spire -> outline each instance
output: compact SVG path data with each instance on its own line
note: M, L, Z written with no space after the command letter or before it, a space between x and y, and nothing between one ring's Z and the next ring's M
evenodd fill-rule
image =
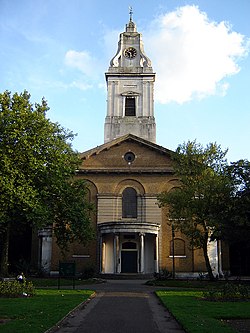
M132 6L129 6L129 22L130 23L126 24L126 32L136 32L136 26L134 22L133 21L133 11Z
M130 20L130 22L134 21L132 19L133 11L132 6L129 6L129 10Z

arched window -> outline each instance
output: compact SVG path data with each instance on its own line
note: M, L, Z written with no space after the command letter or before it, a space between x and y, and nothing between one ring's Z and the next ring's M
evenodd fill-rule
M86 196L85 197L87 202L90 203L91 201L91 192L88 187L86 190Z
M185 241L179 238L175 238L174 241L174 255L177 256L185 256ZM173 242L171 239L170 244L170 255L173 256Z
M137 244L134 242L126 242L122 244L122 249L125 250L132 250L137 249Z
M128 187L123 191L122 196L122 217L125 218L137 218L137 194L136 190L130 187Z
M135 97L127 97L126 95L125 100L125 116L134 116L136 115L135 104Z

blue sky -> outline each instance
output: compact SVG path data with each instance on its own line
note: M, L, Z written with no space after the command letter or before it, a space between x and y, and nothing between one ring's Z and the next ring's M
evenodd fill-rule
M155 94L155 113L157 128L157 143L174 151L180 143L195 139L203 145L216 141L224 149L229 148L228 157L229 161L234 161L244 158L250 160L250 64L249 53L250 25L249 20L250 0L155 0L151 1L139 0L118 2L113 0L102 1L98 0L10 0L0 0L0 91L22 92L25 88L30 92L33 102L40 102L44 95L50 107L47 117L78 134L73 143L73 147L80 152L104 143L104 122L106 114L106 85L104 73L108 70L109 61L116 54L119 33L123 32L129 19L128 7L133 6L133 19L137 26L137 30L143 34L145 52L152 62L153 69L156 73Z

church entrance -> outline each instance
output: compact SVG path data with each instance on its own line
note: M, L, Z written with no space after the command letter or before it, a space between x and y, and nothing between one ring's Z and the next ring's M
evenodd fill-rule
M129 221L123 223L119 222L115 223L114 222L100 223L99 230L100 234L99 242L100 274L152 274L159 271L158 260L158 224L133 222Z
M138 271L137 265L138 259L137 244L134 242L126 242L122 244L121 259L121 273L137 273Z
M121 251L121 273L137 273L137 251Z

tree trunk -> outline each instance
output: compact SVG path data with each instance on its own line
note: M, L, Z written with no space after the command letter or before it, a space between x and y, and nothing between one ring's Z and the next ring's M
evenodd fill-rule
M8 276L8 263L9 245L9 240L10 228L9 224L8 224L5 231L1 234L2 246L2 251L0 255L0 273L2 277Z
M208 240L208 236L206 236L204 241L202 249L203 249L203 253L204 257L207 270L209 278L210 281L214 281L215 280L212 270L210 263L209 257L208 254L208 249L207 244Z

